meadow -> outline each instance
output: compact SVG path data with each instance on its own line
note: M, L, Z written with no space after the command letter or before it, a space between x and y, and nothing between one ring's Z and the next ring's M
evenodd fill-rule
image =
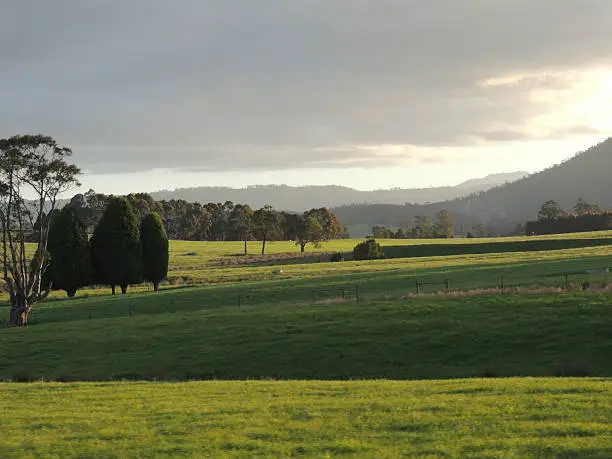
M299 305L288 303L245 306L219 306L205 302L198 288L178 291L57 302L37 311L37 323L24 329L12 328L0 331L0 380L24 381L43 380L76 381L98 381L122 379L179 381L193 379L318 379L322 380L355 379L440 379L494 376L612 376L612 341L609 336L612 325L612 293L548 293L435 297L335 302Z
M517 458L548 457L589 459L612 457L612 436L609 427L612 416L612 382L602 379L579 379L521 378L438 381L256 382L120 383L88 383L60 384L44 383L0 385L0 432L0 456L25 458L222 457L370 457L385 458L408 457L438 458L459 457L504 457Z
M354 281L384 272L401 272L424 279L441 276L454 277L459 284L465 282L465 275L458 279L454 274L465 269L489 271L479 284L473 282L464 288L486 288L496 286L505 269L509 278L514 277L515 283L562 272L574 272L583 270L612 267L612 232L599 232L553 236L484 239L416 240L380 240L386 255L385 259L361 262L350 261L352 249L360 240L338 240L322 243L320 249L309 245L305 254L299 254L294 243L284 241L268 243L268 257L256 256L259 242L250 242L250 257L244 257L241 252L243 242L200 242L172 241L171 246L171 266L169 277L171 284L186 283L196 284L270 280L289 277L300 280L316 277L320 278L334 276L355 276ZM340 263L329 263L329 253L342 252L348 261ZM535 285L547 282L535 280ZM279 276L278 269L283 270L283 275ZM524 264L529 263L529 270Z
M162 288L211 286L209 301L237 304L239 295L242 303L294 301L308 301L313 295L313 290L333 290L335 295L342 290L354 290L358 284L362 296L377 297L383 294L397 295L415 293L417 281L449 281L451 290L492 289L501 285L529 287L566 287L565 273L570 273L567 281L577 288L585 281L595 285L612 280L612 273L595 276L584 271L612 268L612 231L523 238L425 240L380 240L385 251L403 256L369 261L350 261L351 250L360 240L337 240L324 243L318 249L309 245L303 255L292 241L268 242L267 256L256 255L261 243L249 241L249 256L243 256L243 242L214 242L170 241L170 273ZM104 286L79 290L78 297L109 295L110 289ZM408 256L402 251L411 250L418 255L421 247L435 247L437 253L450 253L453 255ZM348 260L337 264L329 262L329 253L343 252ZM142 284L130 287L133 293L151 291L151 285ZM422 291L431 292L447 288L439 284L423 286ZM65 299L65 292L52 292L50 299ZM325 298L325 292L320 292L320 298ZM519 251L527 245L529 250ZM507 251L513 246L517 251Z
M241 256L242 242L172 242L169 281L158 294L145 285L131 287L129 295L110 296L108 287L83 290L70 301L60 291L34 309L28 328L0 328L0 382L0 425L0 457L337 457L612 457L612 438L608 426L612 419L612 342L611 273L586 273L612 266L612 232L533 238L380 241L400 258L330 263L329 252L350 253L357 240L332 241L301 255L293 242L270 242L268 256ZM416 281L449 281L449 292L443 284L425 285L416 296ZM254 254L259 244L252 242L249 248Z

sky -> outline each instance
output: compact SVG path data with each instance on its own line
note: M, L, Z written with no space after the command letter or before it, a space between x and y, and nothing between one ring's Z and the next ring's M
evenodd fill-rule
M364 190L397 187L409 188L448 185L493 173L519 171L535 172L566 159L612 135L612 0L289 0L2 0L0 7L0 137L41 132L74 149L73 161L83 169L82 188L117 194L184 187L221 185L241 188L252 184L337 184Z

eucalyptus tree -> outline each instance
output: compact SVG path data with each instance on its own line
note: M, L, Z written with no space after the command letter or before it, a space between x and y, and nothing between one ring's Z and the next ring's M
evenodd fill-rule
M47 246L52 214L56 211L58 196L79 184L77 178L81 171L77 166L68 162L72 152L70 148L58 145L57 141L50 136L39 135L20 135L0 140L0 220L2 243L0 250L4 284L10 299L10 322L15 325L27 325L30 312L35 304L48 295L49 289L43 287L42 279L48 266ZM26 241L34 241L36 247L34 251L27 250Z

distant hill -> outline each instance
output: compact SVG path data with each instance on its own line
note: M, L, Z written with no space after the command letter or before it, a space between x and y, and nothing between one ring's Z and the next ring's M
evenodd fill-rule
M231 201L237 203L246 203L255 208L259 208L265 205L270 205L280 210L297 211L302 211L317 207L335 207L349 204L364 203L383 203L387 204L424 203L442 201L457 198L472 193L483 191L502 184L513 181L526 176L527 172L517 172L506 174L496 174L480 179L470 180L456 186L416 189L397 189L362 191L340 186L311 186L295 187L284 185L258 185L239 189L226 187L211 187L181 188L174 190L165 190L151 193L152 197L157 200L183 199L190 202L220 202Z
M508 183L514 182L523 178L529 175L527 172L521 172L508 173L492 174L486 177L468 180L456 186L455 188L466 191L471 193L485 190Z
M410 226L416 215L425 215L433 218L438 211L446 209L455 215L456 228L469 231L473 225L483 223L492 231L503 234L513 230L516 226L536 217L538 209L546 200L554 199L567 210L571 210L578 199L582 198L605 209L612 209L612 137L562 163L538 173L522 178L517 181L464 197L423 205L359 205L339 206L335 211L339 218L350 227L364 227L379 224L390 226Z

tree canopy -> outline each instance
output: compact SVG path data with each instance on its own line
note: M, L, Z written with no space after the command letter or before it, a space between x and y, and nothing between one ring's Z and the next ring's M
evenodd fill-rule
M553 200L547 200L541 207L538 212L538 220L553 220L560 217L564 214L564 210L560 206L557 201Z

